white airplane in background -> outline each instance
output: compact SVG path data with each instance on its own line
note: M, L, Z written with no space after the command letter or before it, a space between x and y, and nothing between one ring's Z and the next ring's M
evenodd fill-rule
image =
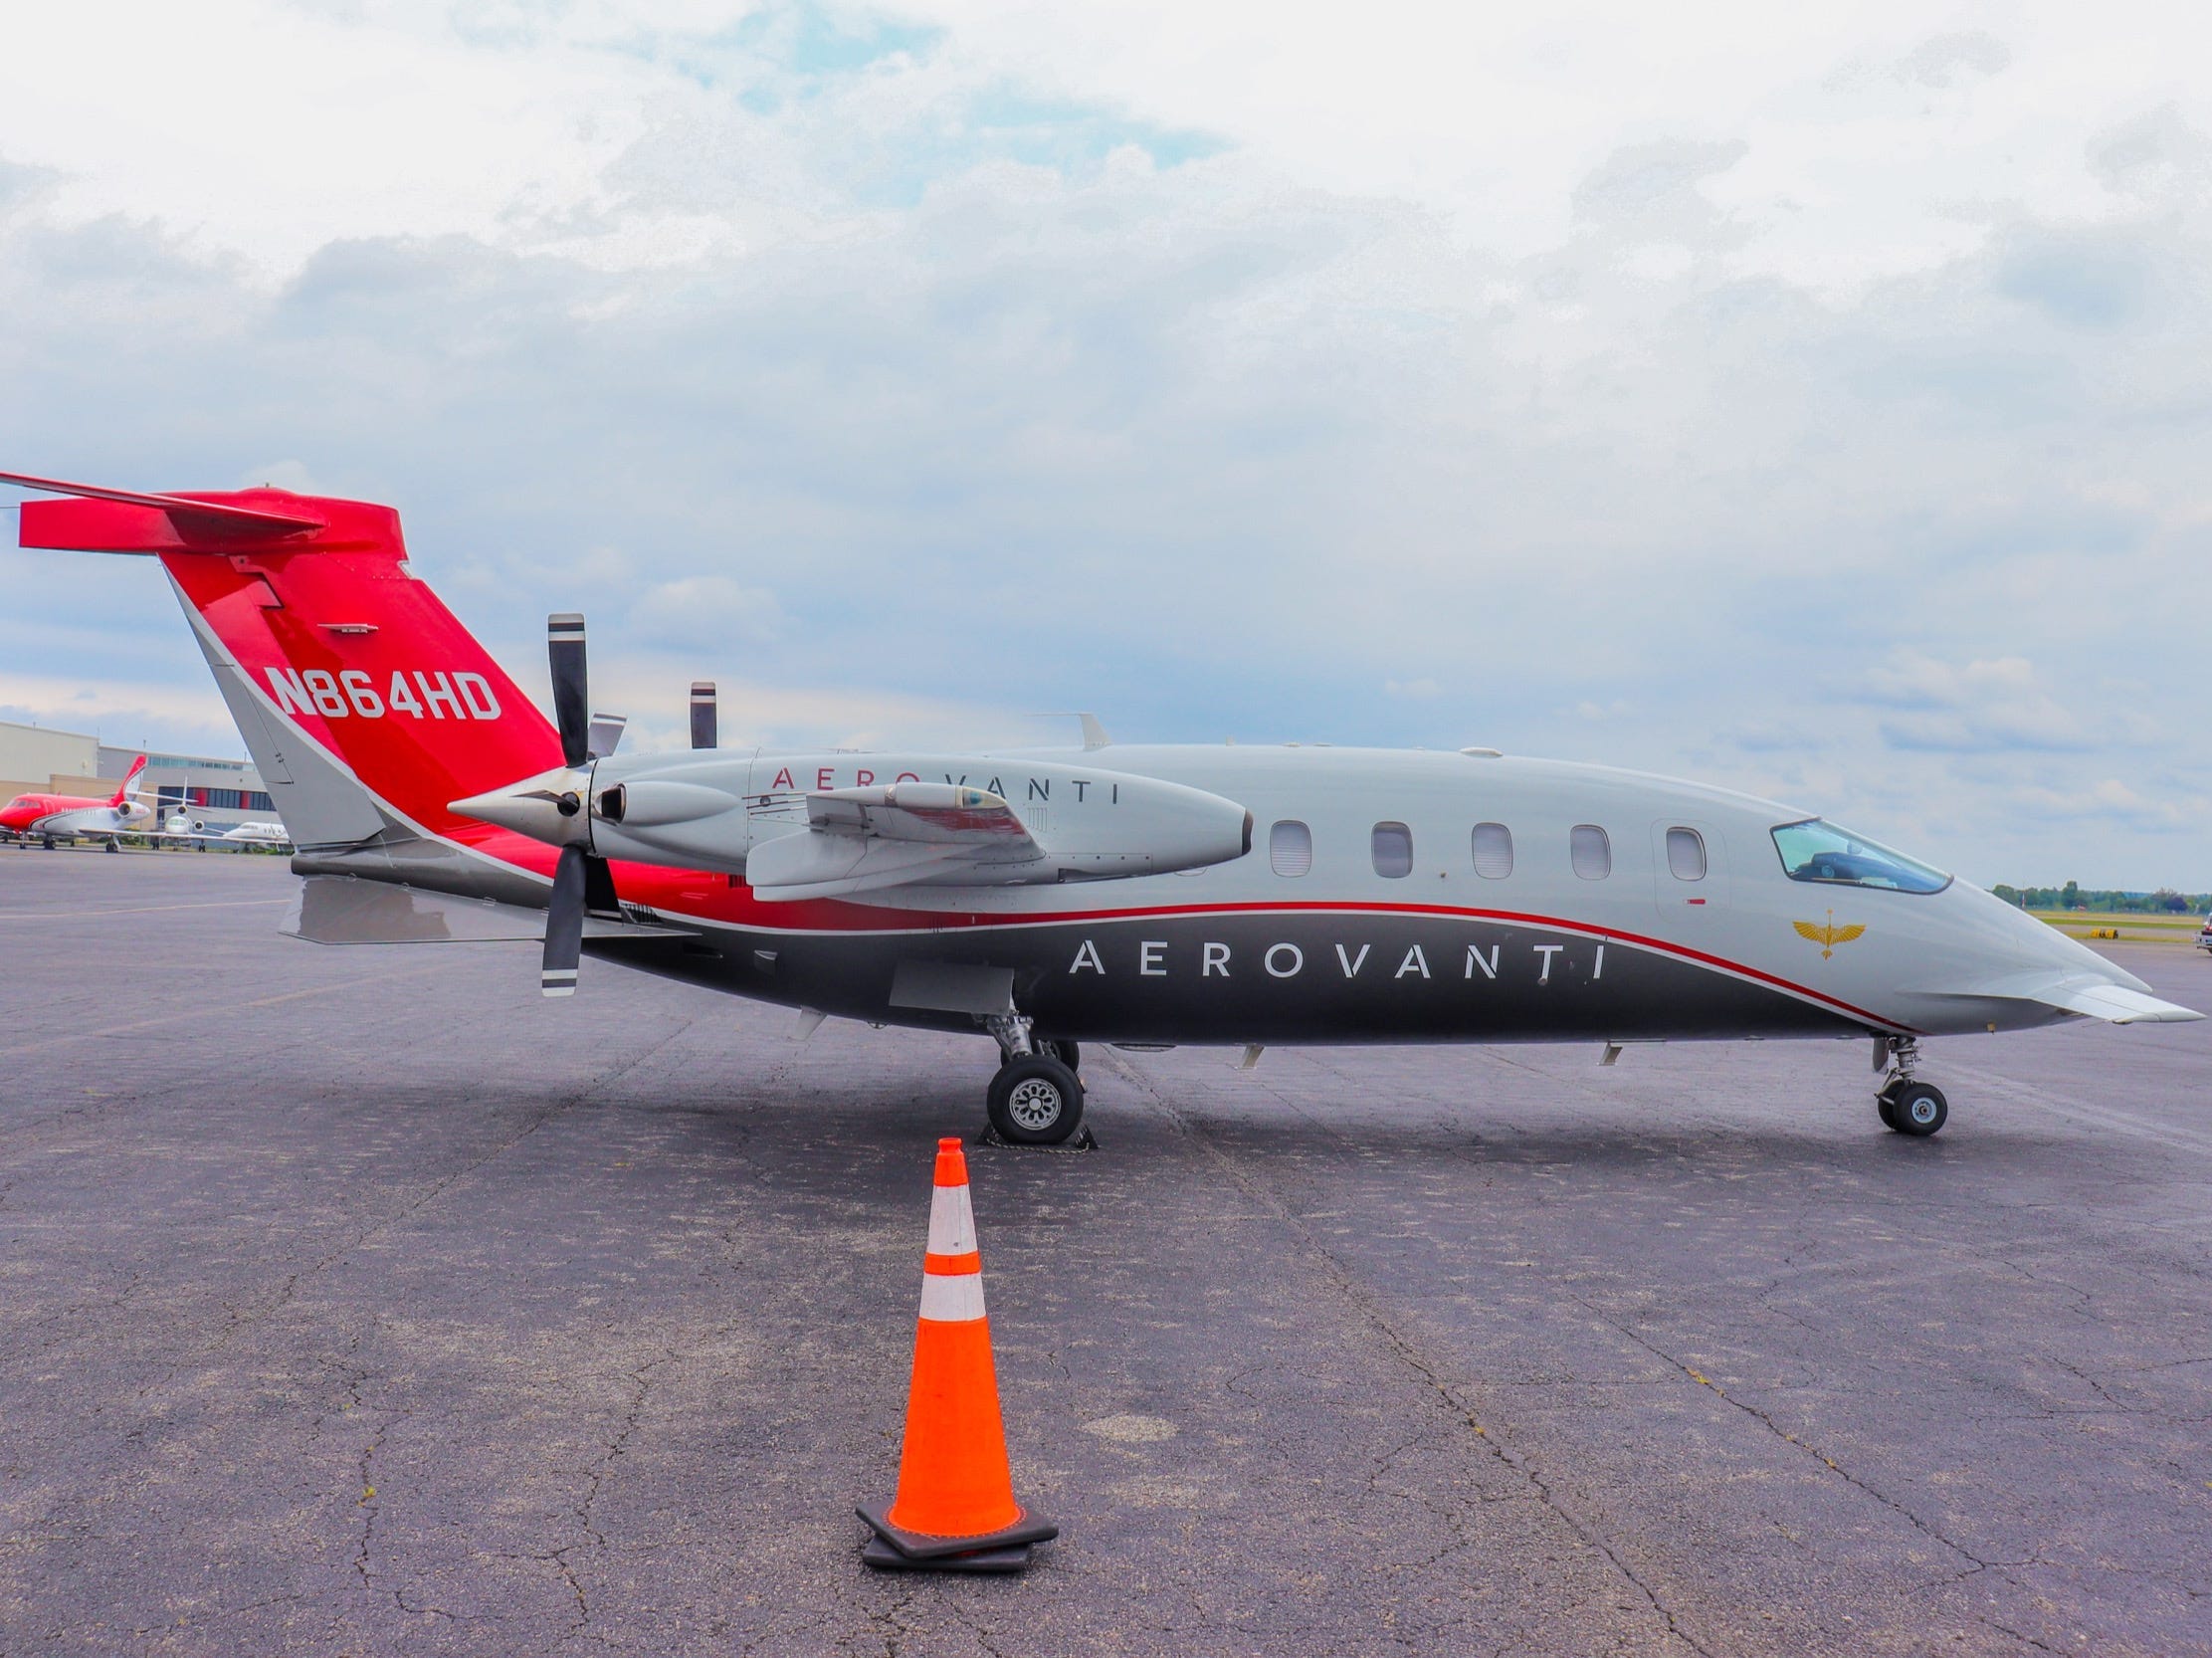
M1916 1070L1921 1037L2027 1028L2085 1015L2120 1024L2202 1016L2152 996L2142 981L1987 893L1796 807L1643 773L1498 754L1315 747L1114 746L1091 720L1081 748L941 753L727 750L715 746L711 687L694 687L694 750L618 757L590 731L582 617L553 616L548 637L557 723L549 724L413 570L392 509L273 490L153 496L0 474L0 481L80 499L22 506L21 544L159 556L290 834L304 885L289 932L326 943L541 938L543 993L572 994L581 954L821 1015L990 1035L1002 1055L986 1104L1002 1138L1045 1144L1069 1138L1083 1113L1077 1042L1264 1044L1593 1040L1611 1061L1627 1042L1791 1037L1872 1038L1883 1123L1915 1138L1942 1128L1948 1103Z
M218 831L211 830L207 820L192 817L187 810L180 808L170 813L159 834L163 840L182 840L201 843L291 850L294 843L282 822L263 820L248 820Z

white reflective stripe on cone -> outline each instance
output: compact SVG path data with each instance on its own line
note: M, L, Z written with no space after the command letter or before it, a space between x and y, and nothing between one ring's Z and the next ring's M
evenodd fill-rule
M969 1187L965 1184L957 1186L934 1186L933 1191L926 1251L933 1254L962 1255L977 1252L977 1247Z
M933 1322L965 1322L984 1319L985 1315L981 1273L967 1273L956 1275L925 1274L918 1317Z

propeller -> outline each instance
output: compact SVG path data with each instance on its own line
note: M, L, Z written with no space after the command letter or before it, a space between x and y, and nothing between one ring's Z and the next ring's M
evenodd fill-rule
M694 681L691 690L691 745L693 749L712 749L718 747L716 693L715 683L710 681Z
M602 860L589 853L581 839L562 845L549 897L541 966L541 995L562 998L575 993L587 902L597 896L608 909L614 906L611 876ZM555 715L566 768L573 773L598 758L589 707L585 621L580 613L558 613L548 616L547 636ZM563 817L573 818L584 809L589 779L559 792L552 803ZM618 723L612 735L600 732L610 752L621 730Z

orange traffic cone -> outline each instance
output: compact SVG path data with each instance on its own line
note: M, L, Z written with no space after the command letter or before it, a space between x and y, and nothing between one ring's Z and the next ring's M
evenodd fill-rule
M1029 1564L1031 1545L1057 1537L1058 1527L1023 1508L1013 1495L991 1349L964 1155L958 1139L939 1140L924 1274L897 1497L890 1505L864 1506L858 1511L875 1533L863 1553L864 1561L887 1568L1013 1571Z

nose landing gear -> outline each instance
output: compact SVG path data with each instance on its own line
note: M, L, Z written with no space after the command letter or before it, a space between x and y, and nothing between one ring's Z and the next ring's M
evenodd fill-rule
M1884 1125L1893 1131L1913 1138L1931 1137L1942 1129L1947 1120L1947 1102L1941 1091L1931 1084L1917 1080L1914 1074L1918 1056L1916 1037L1895 1036L1878 1041L1877 1066L1886 1054L1891 1064L1890 1074L1876 1096L1878 1112Z
M993 1015L984 1022L1000 1046L1003 1060L988 1089L987 1110L992 1130L1007 1143L1026 1145L1060 1145L1078 1133L1084 1109L1084 1090L1076 1069L1081 1053L1074 1042L1033 1039L1030 1019L1020 1014Z

